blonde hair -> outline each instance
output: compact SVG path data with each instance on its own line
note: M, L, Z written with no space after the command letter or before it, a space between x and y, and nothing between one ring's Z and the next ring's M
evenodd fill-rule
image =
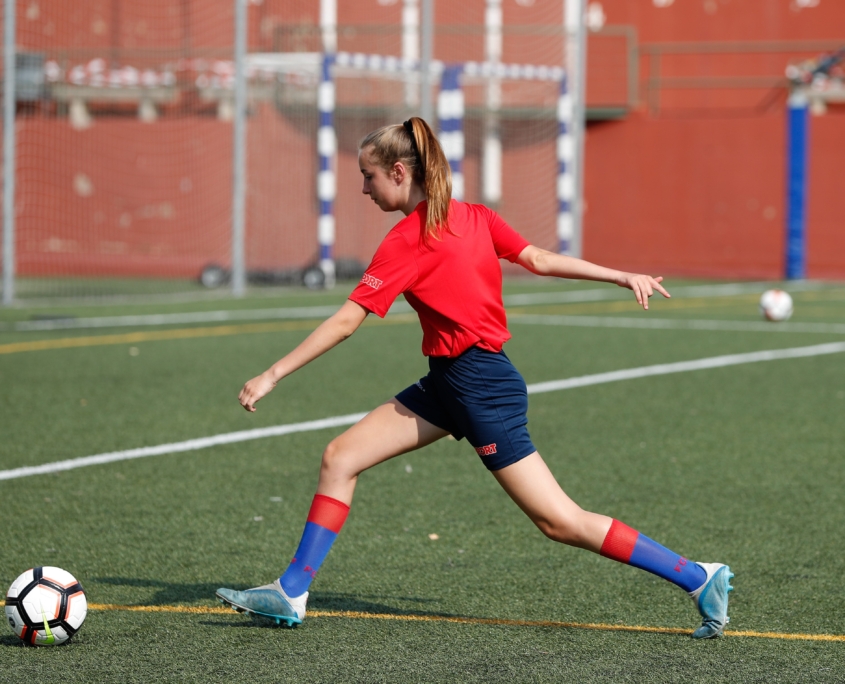
M427 202L427 215L423 237L426 241L430 237L440 239L441 229L449 230L448 217L452 186L450 167L438 140L426 122L418 117L413 117L402 124L388 125L371 132L359 143L359 150L369 150L371 160L388 173L396 162L401 162L411 173L413 182L419 183L423 189Z

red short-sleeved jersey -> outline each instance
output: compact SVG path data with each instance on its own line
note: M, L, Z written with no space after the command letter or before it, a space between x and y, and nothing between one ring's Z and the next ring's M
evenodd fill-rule
M419 316L424 335L422 349L424 355L456 357L472 346L498 352L510 337L502 297L502 275L498 259L504 258L514 262L529 243L506 223L498 214L486 207L451 200L449 216L450 232L442 231L440 240L429 239L427 245L421 237L426 218L427 202L422 202L390 231L377 250L364 276L348 298L383 318L395 299L402 293Z

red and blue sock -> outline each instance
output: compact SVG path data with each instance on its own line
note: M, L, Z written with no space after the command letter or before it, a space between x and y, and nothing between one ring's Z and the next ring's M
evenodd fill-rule
M626 564L648 571L677 585L689 593L697 589L706 581L706 571L697 564L675 553L614 518L600 551L601 555Z
M281 587L289 597L295 598L307 591L318 570L323 562L342 527L347 517L350 507L342 502L327 496L316 494L313 500L302 537L295 555L286 571L280 578Z

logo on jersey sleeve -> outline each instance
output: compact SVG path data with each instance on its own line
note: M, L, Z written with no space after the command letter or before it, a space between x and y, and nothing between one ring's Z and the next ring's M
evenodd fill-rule
M374 289L378 289L381 285L383 281L380 279L374 277L367 273L365 273L361 279L360 283L368 285Z
M497 453L497 447L496 443L485 446L477 447L476 450L479 456L488 456Z

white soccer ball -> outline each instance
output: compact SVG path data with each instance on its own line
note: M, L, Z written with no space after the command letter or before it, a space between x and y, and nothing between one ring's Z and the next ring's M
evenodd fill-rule
M5 605L6 617L13 630L26 643L38 646L58 645L67 641L79 630L87 614L87 600L82 586L69 572L55 567L45 566L27 570L13 582L7 593Z
M777 289L774 289L765 291L761 297L759 307L762 315L769 321L784 321L790 318L793 312L793 302L791 297L787 292Z

